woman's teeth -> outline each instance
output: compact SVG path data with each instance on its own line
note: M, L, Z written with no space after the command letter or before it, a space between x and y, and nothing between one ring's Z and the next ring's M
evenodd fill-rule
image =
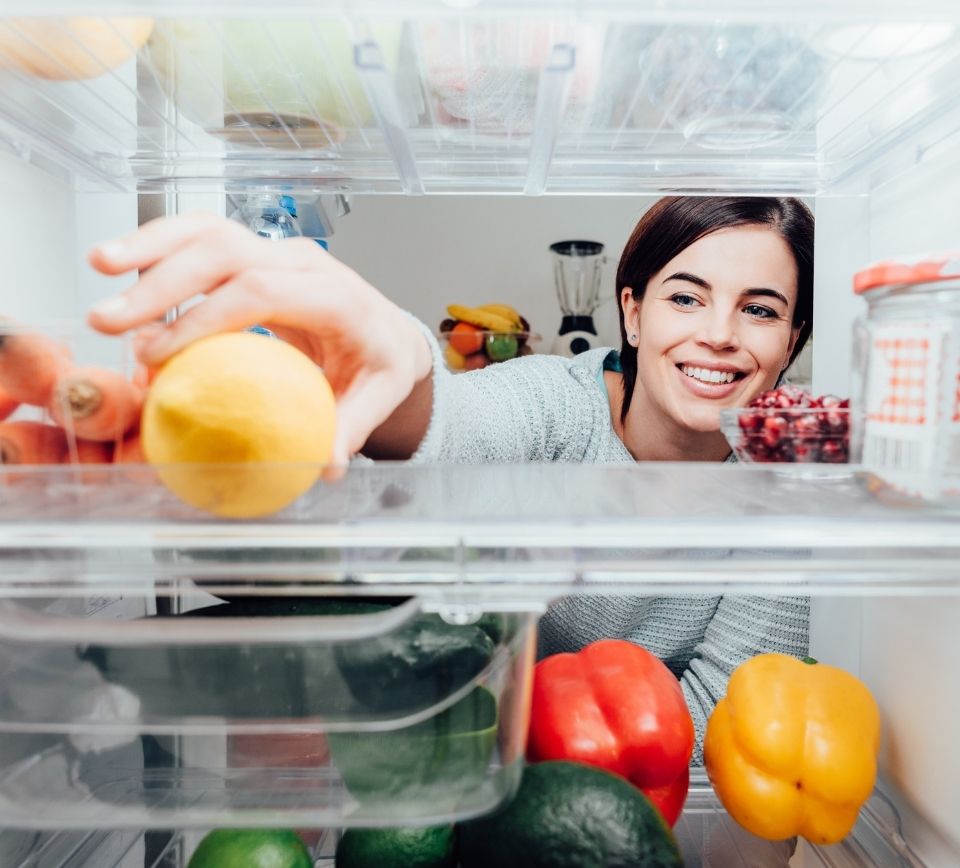
M713 384L723 384L732 382L735 378L736 374L732 372L724 372L687 366L682 366L681 369L686 376L696 379L702 382Z

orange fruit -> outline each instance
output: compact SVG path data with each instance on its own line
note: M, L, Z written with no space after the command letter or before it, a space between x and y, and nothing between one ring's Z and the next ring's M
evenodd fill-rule
M482 351L484 340L483 330L471 324L464 322L457 322L448 334L449 345L464 357Z

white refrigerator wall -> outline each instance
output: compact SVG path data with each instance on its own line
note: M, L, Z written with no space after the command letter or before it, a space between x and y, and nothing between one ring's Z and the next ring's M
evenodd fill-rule
M960 794L955 785L960 767L960 747L955 736L955 722L960 714L960 601L954 598L877 598L869 599L814 599L811 632L811 655L858 672L878 698L883 715L882 769L934 826L935 830L910 829L912 838L932 866L960 865ZM817 288L815 322L814 389L849 393L850 324L866 305L852 294L850 275L858 268L874 260L930 251L960 249L960 158L947 156L918 166L868 197L819 199L817 203Z

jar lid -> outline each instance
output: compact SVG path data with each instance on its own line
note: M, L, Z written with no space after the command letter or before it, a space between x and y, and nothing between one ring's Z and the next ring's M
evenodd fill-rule
M897 285L912 285L960 278L960 253L941 253L927 254L882 261L870 265L855 274L853 285L854 293L862 293L876 288Z

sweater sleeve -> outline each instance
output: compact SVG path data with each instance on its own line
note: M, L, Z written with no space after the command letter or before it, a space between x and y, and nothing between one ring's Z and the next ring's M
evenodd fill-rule
M734 669L747 659L761 653L777 652L799 657L806 656L808 649L809 597L774 597L751 595L727 595L722 598L713 617L706 628L703 641L697 645L688 667L681 677L681 684L696 729L696 743L692 764L703 765L703 738L707 720L718 700L725 695L727 683Z
M583 393L583 387L570 376L566 360L550 356L530 356L492 365L480 370L454 375L446 369L438 343L426 327L421 324L433 355L433 403L430 423L423 441L411 460L416 463L504 463L584 460L597 419L596 408Z

